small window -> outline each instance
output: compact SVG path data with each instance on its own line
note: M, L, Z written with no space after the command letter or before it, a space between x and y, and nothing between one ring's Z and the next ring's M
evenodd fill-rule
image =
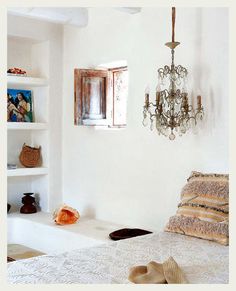
M75 89L75 112L74 121L75 125L85 125L96 126L98 125L112 127L126 127L126 113L128 89L128 71L127 66L124 67L104 69L75 69L74 73Z

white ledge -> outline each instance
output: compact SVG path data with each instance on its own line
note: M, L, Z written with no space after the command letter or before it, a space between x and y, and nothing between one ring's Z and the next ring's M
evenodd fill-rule
M8 169L7 172L7 176L10 177L28 176L45 175L49 174L48 173L48 169L44 167L40 167L36 168L26 168Z
M26 246L40 251L47 254L55 254L73 250L95 246L108 242L113 242L109 237L109 233L121 228L126 227L121 225L109 222L99 220L88 217L82 217L74 224L61 226L54 223L52 213L39 212L37 213L31 214L11 213L8 214L8 243L13 244L22 244Z
M42 123L26 122L8 122L7 125L8 130L46 130L48 129L48 125L46 123Z
M8 88L10 89L14 87L14 88L19 87L17 88L32 87L38 87L47 86L48 84L48 80L44 78L25 77L21 76L7 76L7 80Z

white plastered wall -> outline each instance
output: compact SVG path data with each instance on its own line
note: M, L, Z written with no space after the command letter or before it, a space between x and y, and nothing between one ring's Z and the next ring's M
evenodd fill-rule
M206 113L205 118L196 135L190 133L172 142L142 126L142 109L146 84L150 84L153 100L157 77L157 68L170 63L170 50L163 44L171 39L171 8L143 8L141 13L131 15L109 8L90 8L89 13L89 25L84 28L65 26L64 31L63 102L63 200L80 211L82 215L88 214L105 220L158 230L162 229L169 217L175 213L181 189L192 170L211 172L228 172L228 12L226 8L177 8L176 39L182 43L176 50L176 64L180 64L188 68L190 76L189 85L190 94L196 96L200 89ZM125 130L97 130L86 127L73 126L74 102L74 68L86 68L117 60L127 60L129 71L128 124Z

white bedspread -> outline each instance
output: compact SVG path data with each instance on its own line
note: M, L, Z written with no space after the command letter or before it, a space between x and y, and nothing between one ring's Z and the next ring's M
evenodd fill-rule
M162 232L114 242L112 241L106 244L95 247L70 251L70 252L52 256L48 255L8 263L8 283L34 283L38 284L43 283L47 284L50 283L91 283L89 284L97 283L113 283L117 284L122 283L130 283L127 279L129 268L138 265L144 265L153 260L158 262L162 262L170 256L174 258L182 269L190 283L228 283L228 247L204 240L171 233Z

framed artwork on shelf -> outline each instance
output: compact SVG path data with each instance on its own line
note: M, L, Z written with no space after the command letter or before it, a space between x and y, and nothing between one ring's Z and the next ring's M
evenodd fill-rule
M7 89L7 121L10 122L33 122L33 114L32 97L32 93L30 90L14 89Z

